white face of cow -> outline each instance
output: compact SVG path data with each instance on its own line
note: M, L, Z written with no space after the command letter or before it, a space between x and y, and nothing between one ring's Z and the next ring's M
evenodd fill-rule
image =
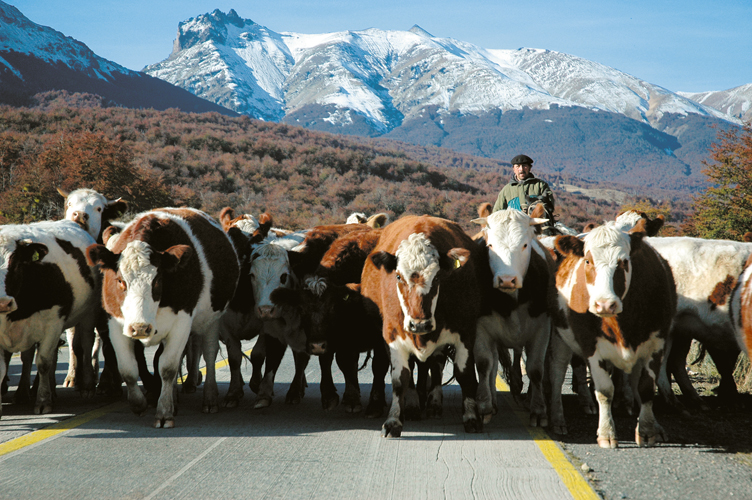
M509 209L495 212L485 219L487 226L484 230L489 257L489 262L493 275L493 286L501 291L513 293L524 286L524 278L528 269L535 237L534 226L541 223L518 210Z
M244 214L243 218L234 223L235 228L236 227L248 235L252 235L260 226L258 219L254 216L250 214Z
M579 264L584 267L585 280L589 297L588 309L591 313L603 317L609 317L617 315L623 311L622 301L629 289L632 273L630 254L631 247L629 235L618 229L615 224L611 222L593 230L584 238L584 257Z
M107 199L102 195L90 189L79 189L70 193L66 198L65 211L65 218L77 223L94 238L98 239L102 224L102 214L108 204Z
M271 300L271 293L279 287L288 288L292 286L292 273L286 249L271 242L263 242L254 249L251 256L251 267L250 271L257 314L261 319L275 319L281 316L281 310Z
M118 266L118 285L124 293L124 297L121 308L123 319L123 334L130 338L141 339L148 338L156 334L156 319L159 306L159 298L155 298L154 288L158 277L158 269L152 262L153 250L149 244L139 240L129 242L121 254Z
M396 272L397 292L404 318L403 329L408 332L418 334L429 333L435 330L436 322L434 317L439 295L439 283L435 279L440 267L439 253L423 233L414 233L401 242L396 252L397 262Z

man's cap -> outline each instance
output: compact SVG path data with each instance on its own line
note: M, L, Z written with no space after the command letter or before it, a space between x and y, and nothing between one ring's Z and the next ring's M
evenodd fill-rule
M532 165L533 161L529 156L525 155L517 155L512 159L511 164L513 165L518 164L522 165L523 164L527 164Z

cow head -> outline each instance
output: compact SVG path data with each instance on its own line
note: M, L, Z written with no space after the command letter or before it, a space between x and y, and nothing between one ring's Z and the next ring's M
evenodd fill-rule
M376 267L394 275L397 294L404 318L402 327L406 332L419 335L433 332L436 328L436 321L434 316L438 301L442 276L455 271L467 262L470 252L464 248L453 248L442 257L424 233L413 233L399 244L395 255L382 251L373 253L368 257Z
M35 266L40 264L48 252L47 246L29 239L15 240L0 238L0 327L3 331L9 315L19 309L18 299L24 280L24 275L29 271L31 266Z
M639 249L645 235L644 224L638 224L637 230L629 234L625 233L618 228L613 221L604 225L596 227L581 240L573 236L561 236L556 239L556 249L563 255L565 260L560 267L560 271L570 272L567 284L560 283L557 276L557 288L564 291L573 310L580 313L590 312L600 317L614 317L623 311L622 302L630 287L632 272L631 254Z
M271 293L278 288L291 288L294 284L294 278L287 250L281 246L267 240L262 242L255 247L251 253L251 259L250 273L257 316L263 320L278 319L282 312L271 299Z
M104 245L92 245L86 250L90 264L99 264L104 274L103 290L105 307L111 315L122 320L123 334L130 338L143 340L157 335L156 323L157 315L162 295L163 280L165 275L176 271L187 264L193 253L193 249L186 245L175 245L162 252L156 250L144 241L135 240L128 243L120 254L113 253Z
M84 188L68 193L58 188L58 193L65 198L65 218L77 223L95 239L99 240L101 230L109 221L122 215L127 210L127 202L121 199L109 200L99 193L93 190Z
M549 219L533 218L518 210L512 209L496 211L487 217L475 219L472 222L485 226L482 231L489 257L489 262L493 275L493 285L496 289L512 294L523 287L529 264L535 238L535 228Z

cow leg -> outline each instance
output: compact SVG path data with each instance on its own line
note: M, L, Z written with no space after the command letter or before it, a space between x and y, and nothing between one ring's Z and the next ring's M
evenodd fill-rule
M156 406L159 395L161 392L161 379L158 373L158 366L159 360L165 348L161 342L154 355L153 361L154 373L150 371L145 358L145 348L141 342L133 342L133 348L134 354L138 369L138 376L141 380L146 393L147 402L151 405Z
M481 432L483 422L478 413L477 405L475 399L478 388L478 383L475 373L475 365L472 352L461 342L456 345L456 350L454 362L454 368L455 376L462 390L463 406L463 424L466 432Z
M345 390L343 394L342 403L347 413L358 413L362 412L361 397L358 378L358 361L359 353L355 351L339 350L336 355L337 363L345 378Z
M688 415L687 411L684 406L677 398L673 391L671 383L671 373L675 376L680 372L686 375L686 355L689 349L689 344L691 344L691 338L682 334L677 321L666 340L662 364L659 371L657 383L659 392L663 400L671 407L678 411ZM680 364L681 368L677 370L675 364ZM678 351L684 351L683 357Z
M222 405L227 408L233 408L237 407L244 394L243 390L244 382L241 371L242 357L242 349L240 339L229 335L224 337L228 358L228 362L230 369L231 379L230 384Z
M320 387L322 408L328 411L336 408L339 403L339 397L333 381L332 370L332 365L334 358L334 352L327 352L319 356L319 364L321 372L321 383Z
M217 317L205 328L200 337L201 342L201 349L205 363L206 377L204 383L202 413L216 413L219 411L218 394L218 388L216 380L216 359L219 348L219 323ZM200 373L197 368L196 372Z
M136 358L134 351L136 344L141 344L141 342L132 340L123 335L122 330L122 325L114 319L110 319L108 323L111 341L117 357L119 371L122 379L126 383L128 401L131 409L135 414L140 415L144 413L148 406L147 400L143 393L138 385L139 372Z
M396 349L390 348L392 372L392 403L387 418L382 427L382 437L400 437L403 427L403 414L405 394L405 390L409 387L412 377L412 372L409 365L408 356L405 352Z
M430 383L427 396L426 405L426 416L429 418L441 418L443 411L443 402L442 381L444 367L448 357L443 353L432 355L428 360L430 372Z
M9 364L13 353L11 352L0 349L0 351L4 354L3 358L6 366L5 375L2 377L0 377L1 382L0 383L0 395L4 395L7 394L9 385L9 379L7 373L7 367Z
M548 418L543 384L545 357L549 342L550 336L550 323L547 319L543 324L534 328L534 330L539 333L531 338L525 347L527 354L527 365L526 363L527 374L530 381L529 389L530 395L530 408L529 425L532 427L548 427Z
M612 379L614 382L615 389L613 405L614 409L621 408L629 415L634 415L636 403L634 390L630 375L619 369L614 368L612 374Z
M177 386L177 375L180 368L182 355L189 340L191 319L186 313L180 312L170 333L163 341L164 351L159 361L159 372L162 384L161 391L157 406L154 424L154 428L173 428L175 424L174 417L176 410L175 390ZM206 407L206 388L205 386L204 407Z
M550 366L548 375L551 381L550 409L551 415L551 424L553 432L565 436L568 432L563 410L562 395L562 388L565 379L567 368L573 358L573 354L571 349L561 337L558 332L554 332L551 340L550 351ZM589 395L589 387L587 391Z
M404 402L403 400L402 416L403 420L420 420L421 416L420 395L417 391L413 374L414 369L417 363L418 369L418 374L420 377L420 366L422 363L411 357L408 363L410 374L408 384L404 387L403 394Z
M94 345L95 335L96 315L92 314L85 317L75 326L74 343L78 352L77 355L79 361L76 368L76 388L84 398L90 398L94 397L96 390L96 378L93 369L93 360L92 356ZM54 348L57 349L57 341Z
M641 407L637 425L635 431L635 441L640 446L651 446L658 442L663 442L667 441L667 436L665 432L655 419L653 411L653 402L655 395L656 386L655 379L661 365L661 353L657 353L648 365L643 367L637 366L632 374L633 387L639 395L641 402Z
M254 404L255 409L265 408L271 405L272 401L274 381L277 371L285 352L287 346L276 339L267 335L263 335L260 337L266 337L265 346L266 357L265 360L265 372L259 387L259 391Z
M593 399L590 387L588 383L587 367L587 363L583 358L576 354L572 354L570 363L572 367L572 385L573 391L577 393L578 397L578 402L581 410L588 415L593 415L597 414L597 405ZM556 333L552 340L557 337ZM567 345L567 350L571 351Z
M37 348L35 344L33 347L25 351L21 352L22 370L17 389L14 395L14 404L24 404L31 401L31 373Z
M266 349L265 347L267 335L259 335L256 343L253 348L251 353L252 375L249 383L249 387L255 394L259 393L262 378L262 368L263 368L266 356Z
M295 364L295 374L292 382L286 396L285 402L288 404L299 404L304 396L306 384L305 375L305 370L311 357L306 353L293 351L293 356Z
M109 396L113 396L122 397L122 380L119 374L116 355L110 339L109 332L105 317L103 321L100 316L99 324L97 326L97 330L101 343L104 362L101 376L97 388L97 393Z
M599 407L599 424L597 434L597 439L598 445L602 448L614 448L618 447L618 442L611 408L614 392L614 385L609 373L605 368L604 363L597 355L588 359L596 391L596 397Z
M736 385L733 375L734 370L736 366L737 359L741 351L737 348L729 349L723 349L707 347L708 352L711 356L721 378L718 388L716 390L718 397L728 402L734 401L738 395L738 391Z
M56 352L60 335L62 331L62 325L50 325L49 329L38 346L36 362L39 379L39 388L37 392L36 401L34 409L34 414L46 414L52 412L52 391L50 381L50 371L55 371L56 356Z
M388 348L385 344L381 343L374 349L372 363L373 382L368 405L366 409L366 417L371 418L381 417L383 410L386 405L385 390L385 377L389 368L389 363Z
M69 328L65 331L66 339L69 349L69 359L67 375L63 384L63 387L75 387L76 382L75 377L77 369L77 358L76 349L74 349L75 339L75 328Z
M486 326L486 317L481 317L476 324L476 339L474 348L475 362L479 380L476 400L478 407L478 411L485 424L489 423L494 412L495 394L495 380L498 364L498 349L492 335L488 330L493 328L493 326Z
M513 351L513 357L512 368L510 374L510 389L512 394L515 399L519 399L522 394L522 390L524 385L522 371L522 349L516 348Z
M187 372L186 377L182 385L182 393L191 394L196 392L197 388L201 383L200 360L201 362L201 348L203 340L199 334L191 334L186 345L185 353Z

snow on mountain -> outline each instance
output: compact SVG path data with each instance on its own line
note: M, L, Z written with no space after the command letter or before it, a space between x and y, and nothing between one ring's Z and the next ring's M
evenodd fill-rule
M738 119L746 123L752 123L752 83L722 91L712 91L696 93L684 92L677 92L679 95L718 110L724 113L730 117Z
M86 72L90 76L105 80L111 80L114 73L131 75L136 73L126 68L100 57L93 53L86 45L51 28L35 24L28 19L17 8L0 1L0 52L11 52L32 55L48 63L61 63L74 70ZM7 59L0 56L0 66L4 66L17 77L23 80L22 72L11 64Z
M375 29L318 34L276 33L247 19L241 19L233 9L226 15L217 10L179 23L178 36L169 59L143 69L147 73L189 90L195 94L239 112L267 120L277 120L310 105L324 106L328 111L325 121L345 125L353 120L352 113L364 116L379 133L387 132L411 117L419 116L428 107L437 107L440 113L477 114L492 110L548 109L552 106L576 106L619 113L651 125L665 114L697 114L739 122L735 118L612 68L568 54L538 49L492 50L449 38L436 37L417 26L408 31L391 31Z

